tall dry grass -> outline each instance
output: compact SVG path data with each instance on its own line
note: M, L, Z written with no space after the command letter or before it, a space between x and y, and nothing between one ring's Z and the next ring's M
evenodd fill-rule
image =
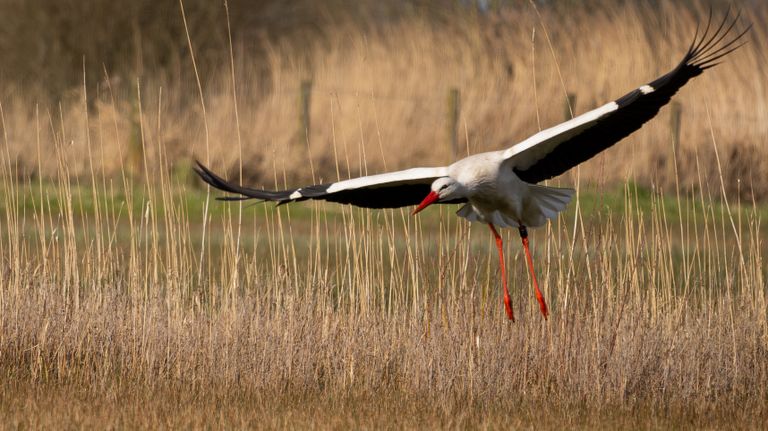
M72 185L59 152L60 182L52 185L14 182L5 156L3 166L2 288L0 294L1 409L10 426L214 426L381 426L534 426L755 426L766 418L768 375L765 244L757 207L719 205L708 195L671 198L655 193L646 199L627 185L620 205L598 211L571 230L571 216L533 234L540 281L553 311L549 322L540 320L517 243L507 246L519 322L511 325L503 315L494 251L486 231L472 229L446 208L418 220L401 211L368 211L319 205L246 212L243 239L236 238L236 214L220 211L210 222L200 263L200 219L168 176L158 178L162 186L144 189L129 185L124 196L113 197L121 187L98 175L78 186Z
M191 135L197 152L203 151L200 117L179 115L171 108L175 95L141 82L131 121L119 96L106 98L95 112L89 109L87 93L56 110L39 107L30 114L3 104L0 202L4 219L0 225L0 414L10 426L158 427L162 426L363 427L573 426L596 427L751 427L768 420L768 311L761 206L727 191L731 131L714 103L710 108L712 122L693 118L702 135L684 133L681 146L695 148L696 159L671 158L672 184L693 181L694 187L644 192L629 182L609 206L610 188L599 184L595 203L532 234L540 283L553 311L549 322L540 321L517 241L507 241L513 299L520 322L511 325L503 316L494 247L485 229L473 229L445 208L415 219L402 210L370 211L322 204L246 208L240 225L238 207L202 206L203 195L172 174L179 150L168 143L170 138ZM334 176L337 162L342 176L360 169L394 168L413 159L449 156L417 151L429 130L414 123L407 104L390 112L383 97L360 96L351 103L333 93L324 113L316 102L311 146L315 176ZM211 151L219 166L235 164L237 135L231 129L232 93L209 91L205 96ZM250 82L236 75L243 143L257 130L277 130L279 114L264 120L262 109L291 109L296 99L246 103ZM385 66L372 37L362 47L367 68L344 67L347 87L361 81L385 95L374 72ZM291 166L272 137L261 162L271 175L261 181L281 183L286 175L308 175ZM501 135L497 125L475 126L472 112L500 115L479 92L463 95L467 131ZM702 87L716 84L725 66L699 79L685 97L732 97ZM546 48L537 46L537 83L547 83ZM623 174L584 168L582 175L653 177L646 170ZM423 56L423 76L450 76L450 68L440 69ZM318 129L329 132L328 152L339 156L323 162ZM419 95L422 89L402 73L398 91ZM545 90L537 88L543 122L559 114L544 110ZM139 160L129 160L129 140L144 149ZM420 129L402 148L384 145ZM670 153L671 138L659 132L659 147ZM423 39L413 39L410 61L415 62ZM446 50L477 44L451 38ZM558 58L567 78L572 75L567 59ZM637 139L650 140L655 131L643 129ZM21 136L29 136L33 145L20 149ZM246 161L258 150L244 145ZM395 41L409 26L386 36ZM470 138L471 150L485 148ZM436 30L416 27L421 36ZM472 73L483 75L480 61ZM22 176L25 169L41 175Z

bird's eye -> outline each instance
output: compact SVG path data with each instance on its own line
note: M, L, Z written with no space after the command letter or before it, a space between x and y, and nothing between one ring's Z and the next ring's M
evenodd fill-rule
M447 188L448 186L449 185L445 184L441 186L440 189L441 190L443 190Z

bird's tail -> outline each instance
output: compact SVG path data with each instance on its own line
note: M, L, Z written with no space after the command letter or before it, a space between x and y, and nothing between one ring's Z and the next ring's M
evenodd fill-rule
M575 189L551 187L538 185L529 185L528 201L525 206L527 209L524 214L523 221L527 227L536 227L545 224L547 219L553 219L557 217L557 214L565 209L575 193Z
M523 204L523 212L513 217L500 211L495 211L484 216L478 213L470 203L466 204L457 211L457 215L473 222L480 222L489 223L501 227L538 227L544 225L548 219L556 218L557 214L565 209L575 193L575 189L551 187L529 184L529 189Z

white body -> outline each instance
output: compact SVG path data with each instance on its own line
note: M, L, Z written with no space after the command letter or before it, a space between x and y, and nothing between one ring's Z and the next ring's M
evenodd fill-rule
M448 174L465 188L464 194L469 202L458 210L457 214L467 220L493 224L502 227L537 227L545 224L546 220L553 218L568 205L574 193L573 189L555 188L529 184L520 180L504 157L503 151L477 154L460 160L448 167Z

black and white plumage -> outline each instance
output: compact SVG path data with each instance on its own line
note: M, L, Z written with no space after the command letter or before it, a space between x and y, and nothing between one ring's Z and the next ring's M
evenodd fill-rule
M526 227L540 226L565 208L573 196L573 190L535 185L539 182L559 175L603 151L638 129L657 114L688 81L714 66L725 56L743 45L743 36L750 30L734 31L740 16L731 19L728 14L718 26L712 26L711 15L700 36L698 29L688 50L678 65L669 72L609 103L555 126L537 133L507 149L472 155L445 167L423 167L292 189L275 191L243 187L224 180L198 162L196 171L205 182L219 189L239 196L218 198L224 200L255 199L283 204L313 199L372 208L394 208L419 204L414 214L433 203L465 203L456 214L464 218L489 224L497 240L503 273L504 264L500 237L493 226L518 227L528 256L529 269L534 273L528 248ZM546 305L533 278L542 313L547 316ZM505 303L509 317L513 318L505 277Z
M700 37L696 37L682 60L672 71L628 93L616 100L548 129L544 130L505 150L482 154L494 156L481 159L502 159L498 176L511 172L523 182L534 184L559 175L603 151L638 129L657 114L678 90L690 80L716 64L724 56L743 45L739 42L749 28L729 38L737 21L726 19L713 32L709 22ZM467 159L480 156L476 155L459 161L448 167L417 168L292 189L273 191L238 186L221 178L200 163L195 169L202 179L213 187L241 196L219 198L223 200L254 199L277 202L281 204L314 199L353 205L368 208L394 208L418 204L430 190L430 186L436 179L450 175L454 165L467 169ZM441 199L435 203L456 203L467 202L467 196L447 200Z
M418 204L430 190L430 186L435 180L448 175L448 167L415 168L406 170L345 180L333 183L319 184L292 189L273 191L241 187L226 181L198 162L195 170L203 180L214 187L227 192L238 194L241 196L218 198L222 200L239 200L256 199L266 201L272 201L282 204L313 199L357 206L367 208L395 208ZM466 199L455 199L444 203L457 203L466 202Z

